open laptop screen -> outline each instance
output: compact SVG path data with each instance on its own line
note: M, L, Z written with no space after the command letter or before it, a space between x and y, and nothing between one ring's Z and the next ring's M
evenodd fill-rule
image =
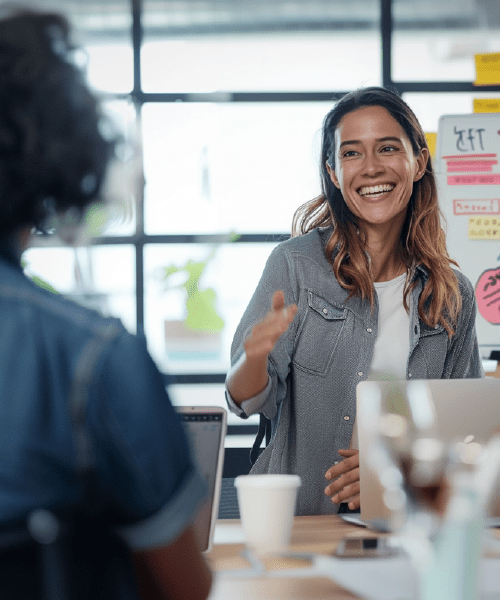
M208 490L207 498L197 515L194 525L196 536L201 550L206 551L211 548L215 523L217 519L222 475L227 414L223 408L217 407L192 406L188 407L176 407L187 434L191 447L193 459L197 464L200 472L206 479Z

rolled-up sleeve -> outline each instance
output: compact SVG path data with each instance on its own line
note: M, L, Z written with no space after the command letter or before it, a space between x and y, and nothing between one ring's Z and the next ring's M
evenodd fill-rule
M294 271L288 254L280 244L273 251L268 260L258 285L236 331L231 348L231 361L233 365L237 362L244 352L243 342L248 336L252 328L263 319L270 309L273 293L278 290L283 290L286 304L298 303L298 293ZM268 368L269 379L266 388L256 396L244 401L240 408L235 404L226 388L226 397L229 409L234 413L243 418L261 411L267 418L273 418L277 411L277 407L286 395L286 380L289 372L298 318L297 317L288 329L278 340L268 359Z
M267 385L259 394L242 402L240 406L234 402L226 384L225 390L227 405L231 412L243 418L247 418L249 416L260 412L267 402L272 389L272 384L270 376Z
M114 510L115 526L132 548L143 549L170 544L193 520L206 494L206 480L197 472L183 426L168 397L162 377L148 353L144 339L124 332L115 342L103 362L95 400L89 403L89 419L93 440L96 470L104 493L111 499Z
M117 532L132 550L143 550L167 545L177 538L192 519L205 493L206 483L198 472L193 470L187 476L171 499L158 511L150 517L129 526L117 527Z

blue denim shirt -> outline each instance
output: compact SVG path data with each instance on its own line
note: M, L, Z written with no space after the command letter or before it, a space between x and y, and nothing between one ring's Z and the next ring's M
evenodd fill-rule
M149 355L143 338L129 334L118 320L106 318L36 286L23 273L15 257L4 243L0 253L0 525L18 521L34 508L69 509L80 502L82 492L77 474L78 420L85 428L91 447L78 446L97 473L100 490L112 521L132 549L141 549L170 544L190 522L206 490L205 482L194 469L183 428L168 398L162 378ZM70 407L75 398L80 404L75 411Z
M272 420L272 439L253 467L253 473L297 473L303 481L298 496L297 513L302 515L335 513L338 509L323 492L327 483L323 475L337 461L342 460L337 449L349 448L356 414L356 385L369 376L378 326L378 302L372 311L369 301L355 297L347 300L348 292L337 283L325 254L325 246L332 230L317 229L307 234L293 238L277 246L269 258L261 279L236 331L231 352L233 365L244 352L243 343L252 328L269 310L272 294L280 288L284 291L286 303L297 303L298 313L287 331L278 341L268 360L269 383L264 391L237 407L228 395L228 408L243 418L260 412ZM418 299L427 275L425 269L417 269L418 284L411 295L409 336L410 348L406 371L408 379L473 378L484 376L475 331L476 304L471 283L460 273L456 271L463 303L455 334L450 340L443 327L430 328L418 318Z

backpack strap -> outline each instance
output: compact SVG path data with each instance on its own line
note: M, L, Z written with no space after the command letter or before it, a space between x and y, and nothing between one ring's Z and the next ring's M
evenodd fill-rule
M260 453L261 444L265 435L265 442L266 446L270 443L271 437L271 420L267 418L260 412L260 419L258 431L254 442L250 452L250 462L253 467Z

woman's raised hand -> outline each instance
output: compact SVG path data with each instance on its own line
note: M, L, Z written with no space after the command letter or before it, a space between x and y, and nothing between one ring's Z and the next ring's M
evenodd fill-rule
M244 346L247 359L252 360L266 358L273 349L280 336L286 331L293 320L297 312L297 308L296 304L285 306L285 300L283 291L277 290L272 297L272 305L270 310L263 319L253 327L249 336L244 343Z
M228 390L234 402L239 406L245 400L253 397L265 389L269 379L268 370L268 355L273 349L280 336L286 331L295 316L298 307L294 304L285 306L284 291L278 290L273 294L271 308L264 318L253 327L243 345L245 351L240 358L231 368L228 374L226 382Z

